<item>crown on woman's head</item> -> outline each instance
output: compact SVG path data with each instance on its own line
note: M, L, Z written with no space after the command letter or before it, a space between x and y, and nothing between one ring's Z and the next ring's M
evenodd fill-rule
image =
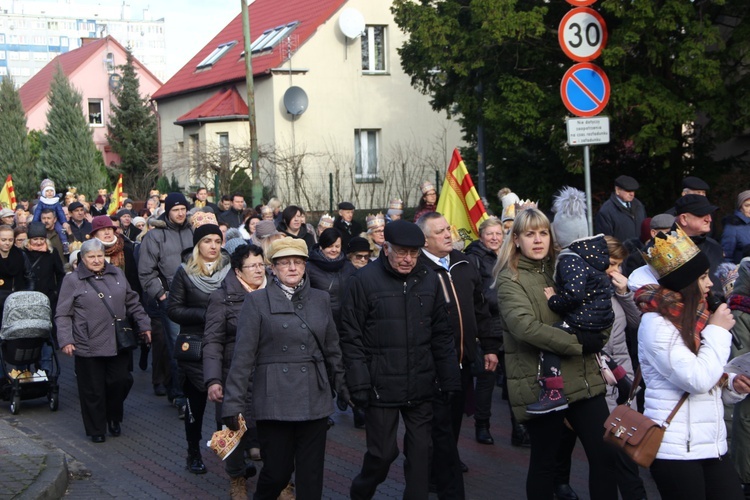
M654 268L661 279L682 266L696 256L701 251L698 247L684 231L678 226L675 230L667 233L659 232L653 239L653 244L647 247L643 254L644 258L648 264Z

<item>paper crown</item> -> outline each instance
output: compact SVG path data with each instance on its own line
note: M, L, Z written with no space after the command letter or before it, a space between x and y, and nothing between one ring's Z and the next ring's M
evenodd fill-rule
M679 268L695 257L700 251L696 244L686 235L682 229L678 226L675 231L667 233L660 232L653 239L653 245L647 247L643 254L645 260L656 272L659 278L663 278Z
M215 214L211 212L198 211L192 215L191 220L191 225L194 230L206 224L210 224L217 225L218 223Z
M435 191L436 193L436 190L433 184L429 181L425 181L421 183L420 187L422 194L426 194L431 191Z
M390 200L388 209L393 210L403 210L403 202L401 199L395 198Z
M266 205L263 205L260 210L261 214L273 213L273 208L270 207Z
M374 215L371 214L366 217L366 226L368 230L383 226L385 226L385 216L381 213Z
M322 215L320 219L319 218L318 226L321 227L328 228L332 228L334 224L334 219L330 215L326 213L326 214Z
M531 208L537 208L537 203L528 199L526 200L522 200L509 205L503 210L502 219L501 217L502 222L511 221L515 219L517 213L523 210Z

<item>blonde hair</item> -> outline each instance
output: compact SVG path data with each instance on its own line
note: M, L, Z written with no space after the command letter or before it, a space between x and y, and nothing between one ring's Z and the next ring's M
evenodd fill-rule
M550 236L550 243L547 257L554 261L556 256L555 244L550 222L546 215L537 208L527 208L517 213L509 234L504 239L498 255L498 259L493 271L493 275L496 280L500 272L506 268L510 269L513 279L518 278L518 261L521 255L520 249L516 245L514 239L523 233L528 230L548 229Z
M200 242L211 236L216 236L212 234L204 236L193 248L192 253L185 266L186 273L193 275L210 276L215 272L221 269L222 266L213 266L210 270L206 263L205 259L200 254ZM216 262L221 262L223 256L220 254Z
M478 228L479 234L481 238L483 233L487 228L495 226L501 226L503 225L500 219L494 216L490 216L490 217L482 222Z

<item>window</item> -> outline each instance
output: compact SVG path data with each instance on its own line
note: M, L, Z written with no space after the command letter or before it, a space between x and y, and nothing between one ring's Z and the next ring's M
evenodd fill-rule
M299 23L300 22L296 21L288 24L279 26L275 28L266 30L257 38L251 43L251 51L254 55L267 50L272 50L278 43L289 36ZM245 52L243 51L240 56L240 58L244 58Z
M362 58L362 71L369 73L384 73L386 70L386 58L385 54L386 46L386 26L367 26L365 32L361 38Z
M222 168L228 168L230 163L230 154L229 137L228 133L224 132L222 133L218 133L219 151L219 155Z
M199 69L210 67L214 64L228 51L236 44L236 40L228 43L222 44L215 49L202 61L198 64L196 68Z
M359 181L376 181L378 173L378 130L355 129L354 134L355 158L355 179Z
M92 99L88 101L88 121L90 126L100 126L103 124L102 101L101 99Z
M6 52L4 51L0 51L0 60L5 60L6 58Z
M198 134L191 134L189 137L189 149L190 159L191 165L195 168L199 167L200 159L200 143Z

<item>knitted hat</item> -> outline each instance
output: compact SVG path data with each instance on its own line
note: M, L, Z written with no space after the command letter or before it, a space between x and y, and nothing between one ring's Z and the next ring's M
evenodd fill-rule
M185 196L181 193L176 192L172 192L167 195L165 202L165 211L167 214L176 206L183 206L187 209L189 205Z
M750 258L746 257L741 260L738 269L738 275L734 283L733 290L733 294L746 295L750 295Z
M225 235L226 240L225 249L230 255L233 254L236 249L241 246L248 243L243 239L239 229L235 228L230 228Z
M136 226L140 223L146 223L146 219L142 217L138 216L137 216L132 219L132 223L135 227Z
M346 252L348 254L355 252L371 252L370 243L366 239L362 237L357 236L350 239Z
M56 193L55 186L53 181L47 178L42 181L40 187L40 191L43 196L45 191L46 190L50 189L53 191L53 195Z
M257 223L253 236L257 237L258 241L264 238L276 234L280 234L272 220L262 220Z
M739 194L737 198L737 210L741 210L742 205L746 200L750 198L750 190L746 190L739 193Z
M101 215L93 218L91 223L92 227L90 234L93 237L98 230L105 228L111 228L116 229L111 219L108 215Z
M198 212L194 214L191 220L191 224L193 228L193 246L197 245L204 237L211 235L217 235L223 240L223 234L217 223L215 215L212 212L208 211L206 212ZM170 193L170 196L176 193Z
M498 191L498 198L501 203L503 208L502 215L502 222L515 220L516 204L520 202L520 198L508 188L504 187Z
M268 259L272 261L279 258L294 256L301 257L305 259L308 259L308 252L307 245L303 239L284 237L273 242L269 251Z
M104 196L100 195L98 195L94 202L95 206L97 204L104 205L104 204L106 200Z
M32 222L28 225L27 236L29 239L37 237L47 238L47 232L46 228L42 222L34 221L36 222Z
M574 241L588 236L588 227L586 215L586 201L585 194L581 191L573 187L565 186L555 198L553 203L552 210L555 214L554 220L552 223L552 229L555 237L555 241L559 244L561 248L567 248Z

